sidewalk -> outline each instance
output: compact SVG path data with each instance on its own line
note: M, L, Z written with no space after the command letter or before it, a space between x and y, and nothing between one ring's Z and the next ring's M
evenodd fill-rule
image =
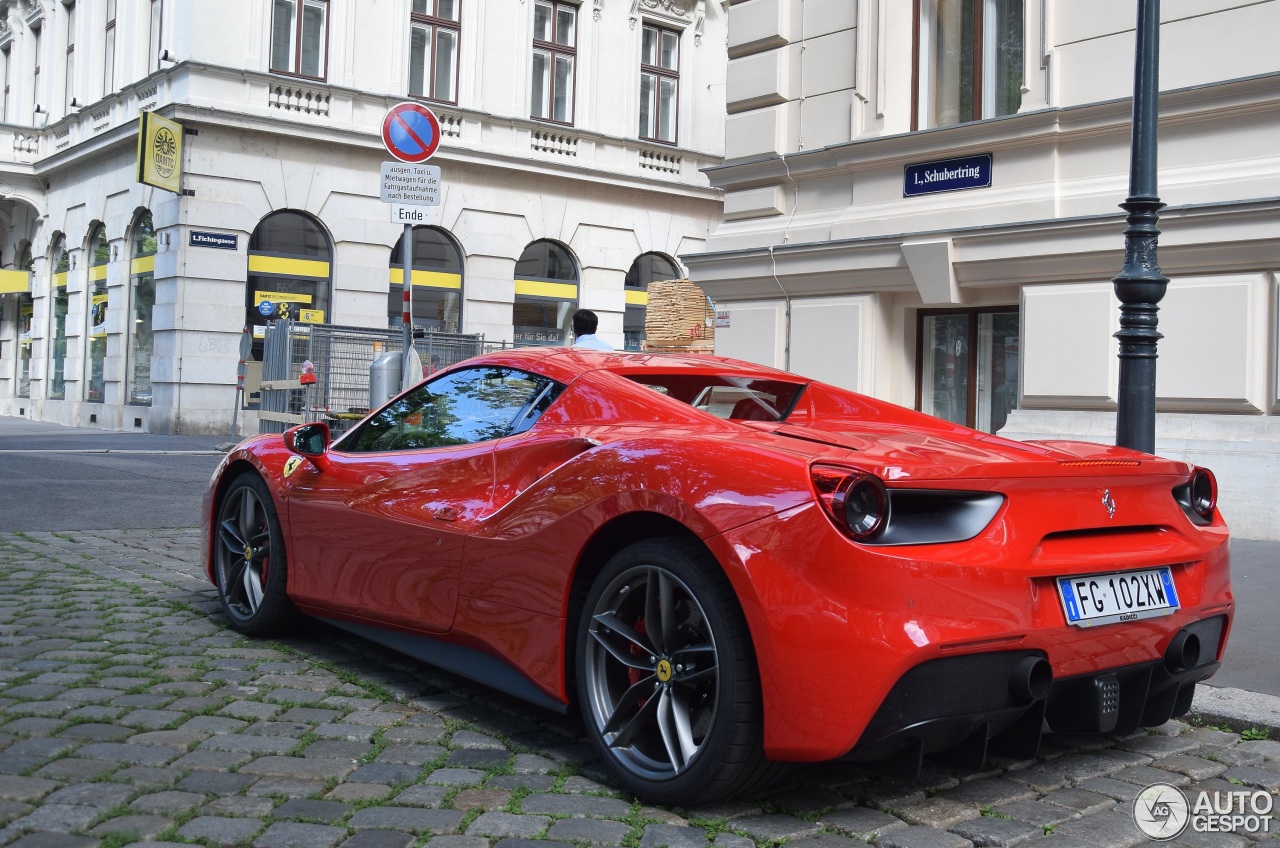
M116 451L179 452L216 451L220 445L237 440L227 436L201 436L167 435L70 427L13 416L0 416L0 450L43 450L111 452Z

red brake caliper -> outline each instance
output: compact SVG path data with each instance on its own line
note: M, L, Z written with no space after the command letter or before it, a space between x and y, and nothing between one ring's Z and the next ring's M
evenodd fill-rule
M641 669L633 668L628 668L627 672L630 685L634 686L646 675ZM645 622L644 618L640 618L635 623L633 629L639 635L644 636L646 633ZM647 652L640 649L637 645L631 644L629 647L631 654L638 656L647 656ZM638 702L637 706L644 703L644 698Z

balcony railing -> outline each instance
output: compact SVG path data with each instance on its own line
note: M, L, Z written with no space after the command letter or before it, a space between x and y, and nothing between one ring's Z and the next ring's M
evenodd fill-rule
M325 91L317 89L308 89L297 85L277 83L269 86L268 105L273 108L326 117L329 115L331 95Z

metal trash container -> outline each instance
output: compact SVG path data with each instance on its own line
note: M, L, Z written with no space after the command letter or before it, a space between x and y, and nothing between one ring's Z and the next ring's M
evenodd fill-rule
M370 411L376 410L400 393L403 355L401 351L387 351L378 356L370 366Z

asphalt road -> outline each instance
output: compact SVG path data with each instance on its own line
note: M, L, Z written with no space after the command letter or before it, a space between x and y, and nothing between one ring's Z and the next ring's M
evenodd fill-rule
M221 455L215 447L228 441L228 437L168 436L66 428L18 418L0 417L0 531L52 531L177 528L198 526L201 496ZM1280 596L1280 542L1232 540L1233 580L1239 607L1223 666L1210 684L1280 697L1280 618L1271 607Z
M11 417L0 417L0 531L65 531L87 529L148 529L198 526L200 499L222 454L214 448L228 437L170 436L68 428Z
M1280 696L1280 617L1273 606L1280 597L1280 543L1244 540L1232 540L1232 578L1237 606L1236 616L1221 670L1208 682L1212 685Z

